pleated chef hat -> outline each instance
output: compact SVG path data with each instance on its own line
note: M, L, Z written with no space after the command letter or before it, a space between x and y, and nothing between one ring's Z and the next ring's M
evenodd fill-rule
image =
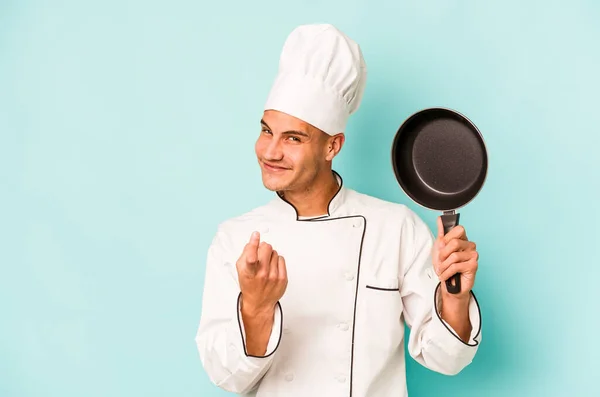
M344 132L349 116L357 110L362 99L367 76L366 65L359 45L331 24L311 24L298 26L289 35L285 42L280 56L278 72L265 104L264 110L277 110L298 118L331 135Z

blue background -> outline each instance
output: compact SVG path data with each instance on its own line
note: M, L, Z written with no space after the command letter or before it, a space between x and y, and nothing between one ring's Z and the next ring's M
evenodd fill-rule
M335 164L349 188L411 206L433 229L437 213L418 208L401 192L394 178L388 154L394 133L405 117L426 106L447 106L466 114L482 130L490 152L489 177L479 197L461 211L461 220L481 254L476 290L483 309L483 343L474 363L454 378L435 374L408 360L410 396L591 396L597 394L598 320L598 216L600 105L600 6L595 1L384 1L380 0L290 1L51 1L1 0L0 13L0 397L226 396L209 382L200 365L194 342L200 312L205 253L217 223L271 199L261 182L253 151L263 104L277 69L279 52L287 34L300 23L333 22L361 44L370 71L362 109L351 119L345 146Z

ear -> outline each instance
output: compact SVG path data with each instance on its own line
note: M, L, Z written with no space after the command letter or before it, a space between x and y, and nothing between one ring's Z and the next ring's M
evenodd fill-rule
M344 133L339 133L332 136L327 139L326 154L326 161L332 161L335 156L339 153L345 141L345 137Z

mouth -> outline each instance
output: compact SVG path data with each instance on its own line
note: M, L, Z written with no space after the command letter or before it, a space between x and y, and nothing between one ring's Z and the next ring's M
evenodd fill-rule
M281 167L267 163L263 161L262 164L266 170L273 172L281 172L289 170L289 168Z

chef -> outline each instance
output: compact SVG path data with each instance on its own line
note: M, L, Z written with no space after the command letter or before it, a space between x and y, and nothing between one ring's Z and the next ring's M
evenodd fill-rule
M410 357L424 366L441 374L455 375L472 362L482 336L479 306L472 291L479 262L475 244L467 238L464 226L457 226L445 235L439 218L435 234L408 206L379 199L344 186L342 176L332 168L332 161L343 147L348 117L358 109L363 95L367 73L360 47L344 33L329 24L302 25L293 30L283 46L277 75L269 93L260 122L255 150L264 186L275 194L263 205L220 223L208 250L200 322L195 340L203 368L217 387L243 396L322 397L399 397L408 395L405 368L405 336ZM460 271L462 292L449 295L444 281ZM405 323L412 330L405 335Z

